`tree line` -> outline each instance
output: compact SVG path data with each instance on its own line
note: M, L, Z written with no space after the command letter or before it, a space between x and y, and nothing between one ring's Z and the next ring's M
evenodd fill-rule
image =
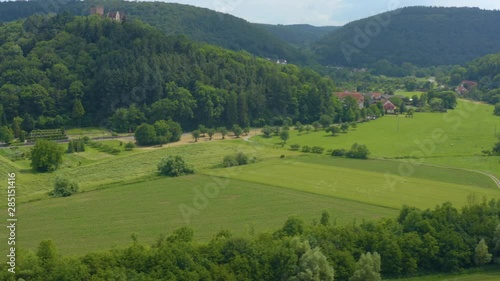
M61 257L53 241L41 241L35 253L23 250L18 252L17 274L13 275L6 270L7 263L0 264L0 279L8 281L21 279L30 280L108 280L112 277L116 280L157 280L162 279L191 280L332 280L369 281L384 278L416 276L439 272L458 272L463 269L478 267L498 261L500 254L500 200L479 200L475 194L468 196L468 204L459 210L448 203L424 210L404 205L396 217L338 225L328 212L323 212L321 217L311 223L306 223L298 217L290 217L282 227L271 233L255 233L251 231L247 235L237 236L226 230L222 230L206 243L195 242L193 230L184 226L168 236L161 236L151 245L145 245L139 242L139 237L132 235L132 243L125 248L89 253L81 257Z

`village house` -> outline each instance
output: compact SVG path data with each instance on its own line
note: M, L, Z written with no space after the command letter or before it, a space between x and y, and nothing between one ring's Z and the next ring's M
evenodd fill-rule
M395 114L396 110L396 106L390 101L386 101L383 106L384 110L386 114Z
M461 83L456 89L456 93L460 96L464 96L468 94L469 92L469 91L478 86L478 83L473 81L465 80L461 82Z
M358 92L352 92L346 91L344 92L339 92L333 93L341 100L345 99L345 97L350 96L356 99L358 103L359 108L362 109L364 106L364 102L365 100L364 95Z

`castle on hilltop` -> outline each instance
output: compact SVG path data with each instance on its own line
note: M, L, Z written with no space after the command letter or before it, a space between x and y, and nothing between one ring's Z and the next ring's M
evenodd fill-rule
M115 21L120 22L122 22L126 20L126 14L122 11L109 12L105 15L103 6L98 6L94 7L91 7L90 10L90 14L93 15L95 14L100 16L103 17L110 18Z

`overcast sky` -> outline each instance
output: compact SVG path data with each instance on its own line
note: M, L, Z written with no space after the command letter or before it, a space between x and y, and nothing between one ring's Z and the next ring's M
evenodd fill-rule
M164 2L174 2L184 4L188 4L228 13L245 19L250 22L280 24L290 24L305 23L318 26L333 25L342 25L351 21L359 19L397 8L407 6L423 5L428 6L456 6L461 7L465 6L474 7L479 7L485 9L496 9L500 10L500 0L386 0L176 0L172 1L168 0L164 0Z

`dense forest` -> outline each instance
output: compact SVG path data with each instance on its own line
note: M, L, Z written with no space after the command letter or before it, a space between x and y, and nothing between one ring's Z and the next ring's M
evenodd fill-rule
M0 97L2 122L11 123L17 117L26 120L37 119L37 128L58 128L63 125L104 125L114 129L123 128L123 124L128 124L129 130L142 123L172 119L188 129L203 124L212 127L218 125L262 125L277 117L289 117L295 121L308 122L318 120L322 113L334 116L333 82L310 70L292 65L279 65L243 52L228 51L218 47L194 43L184 37L169 37L158 30L136 20L131 20L121 23L97 15L86 17L76 17L66 13L50 17L38 15L0 26Z
M315 42L324 36L336 30L341 27L333 26L326 26L318 27L306 24L284 25L258 24L253 24L264 29L273 34L277 38L290 44L301 49L306 49L310 47Z
M430 66L463 64L478 57L498 52L500 44L500 34L498 26L500 19L500 11L491 11L474 8L413 7L396 10L353 22L346 25L318 41L314 48L320 62L325 65L364 66L370 66L381 60L385 60L398 66L405 62L424 67Z
M211 10L187 5L159 2L137 2L118 0L96 0L76 1L72 0L50 3L44 0L35 0L31 1L0 2L0 21L7 22L27 17L36 13L61 12L68 11L76 15L87 16L92 6L102 4L106 11L124 11L130 19L138 19L155 27L169 35L185 35L190 39L215 45L237 51L244 50L259 57L278 59L285 59L293 63L305 64L308 58L299 51L265 30L246 21L228 14L219 13Z
M224 229L206 243L194 242L192 229L185 227L177 230L169 236L160 236L152 246L146 246L140 243L140 236L132 235L132 244L126 248L87 254L79 258L61 257L52 241L42 241L35 253L20 251L15 275L8 272L6 263L0 264L0 280L6 280L69 280L187 280L339 280L364 281L391 277L412 276L436 272L458 272L463 268L480 267L495 261L500 257L500 201L494 200L474 203L475 196L470 196L469 204L459 211L449 203L425 210L404 206L397 218L341 225L337 225L327 212L323 212L318 221L308 224L296 217L289 218L282 227L273 233L255 233L251 231L245 236L236 237Z

